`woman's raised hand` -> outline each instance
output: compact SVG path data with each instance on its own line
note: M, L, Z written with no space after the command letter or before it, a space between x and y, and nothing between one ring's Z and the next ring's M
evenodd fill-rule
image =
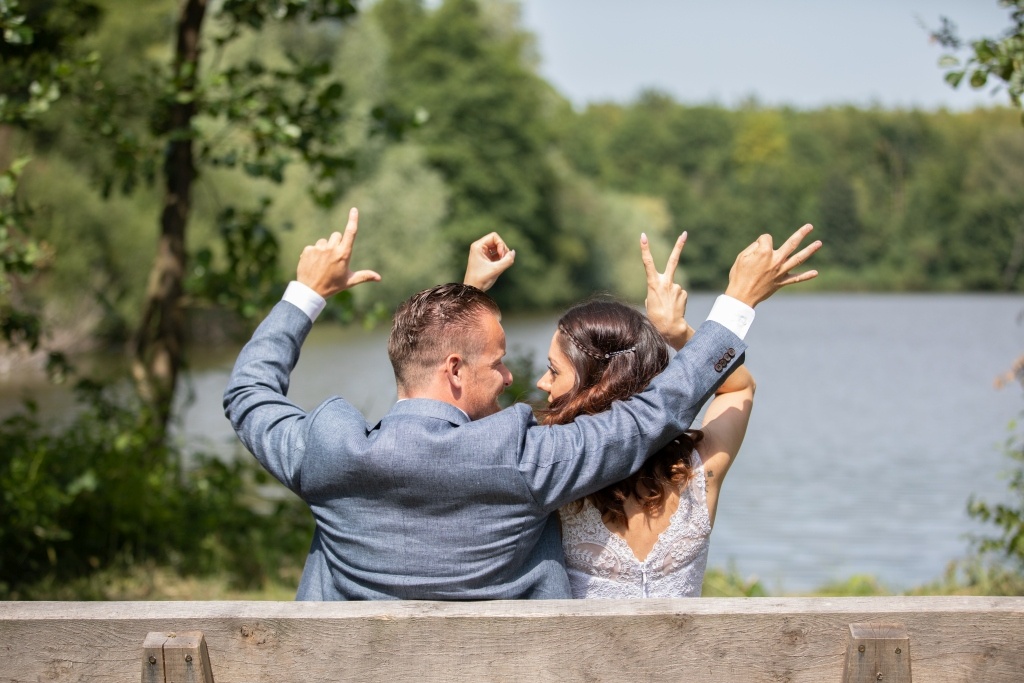
M647 295L645 302L648 317L669 345L678 350L687 342L694 332L685 319L687 292L679 285L674 282L674 276L687 236L685 230L678 238L668 259L664 273L658 272L653 259L646 234L641 234L641 254L647 276Z
M515 251L509 249L501 237L495 231L477 240L471 244L467 263L467 267L463 282L486 291L494 285L500 275L514 263L515 257Z

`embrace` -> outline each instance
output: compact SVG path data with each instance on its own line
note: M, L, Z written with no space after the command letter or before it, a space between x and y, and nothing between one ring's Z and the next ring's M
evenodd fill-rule
M797 251L812 226L805 225L775 250L770 235L763 235L737 256L726 289L696 332L685 320L686 292L672 280L686 237L679 237L663 272L658 272L645 237L640 246L647 279L647 316L622 303L599 298L573 306L560 319L550 345L547 371L536 385L549 395L549 406L536 412L524 403L501 410L496 400L513 377L504 364L505 340L498 307L486 292L516 257L495 232L472 244L464 284L444 284L415 294L396 309L388 344L399 400L375 426L345 399L333 396L308 413L287 399L289 380L304 341L327 298L354 285L381 279L377 273L350 269L359 216L353 208L345 230L304 248L295 280L240 353L224 396L225 412L243 443L269 472L308 504L317 523L298 591L298 600L418 599L441 600L667 597L699 596L720 487L746 433L755 382L742 364L754 307L782 287L814 278L816 270L793 274L821 245L817 241ZM691 424L711 396L700 430Z

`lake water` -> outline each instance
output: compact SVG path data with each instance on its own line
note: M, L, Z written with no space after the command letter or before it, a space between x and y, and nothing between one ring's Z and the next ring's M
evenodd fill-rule
M1016 383L997 391L994 382L1024 350L1024 327L1019 323L1024 297L979 295L782 295L761 305L749 336L747 363L759 385L745 445L724 486L709 559L710 566L734 565L744 577L759 577L771 591L803 591L856 574L873 574L892 590L901 590L939 578L949 562L969 552L968 533L985 530L966 516L967 500L974 495L990 500L1006 499L1006 481L999 476L1010 464L1001 451L1011 422L1024 406ZM292 379L291 397L309 409L331 394L346 396L374 423L395 400L394 382L385 352L385 332L315 327ZM189 438L204 438L216 449L235 448L236 440L220 410L220 398L233 357L224 356L190 378L196 401L184 410L183 430ZM557 317L505 318L510 354L533 353L540 370ZM713 302L713 296L693 295L688 318L696 323L704 319Z
M750 333L747 363L759 385L747 438L724 486L711 546L709 566L734 565L743 577L759 577L771 592L800 592L856 574L872 574L893 591L905 589L940 578L949 562L969 553L968 533L986 530L966 516L966 504L972 495L993 501L1007 497L1006 480L999 476L1010 464L1002 451L1010 423L1024 407L1018 384L997 391L993 383L1024 351L1024 328L1018 319L1024 309L1024 297L989 295L815 295L779 296L761 305ZM331 394L346 396L374 423L391 407L396 395L385 348L386 332L315 326L292 379L291 398L309 410ZM185 388L194 400L181 408L183 436L223 453L242 450L222 413L221 398L235 350L196 359ZM533 353L540 371L557 316L504 319L511 354ZM711 308L713 296L692 295L687 313L696 327Z

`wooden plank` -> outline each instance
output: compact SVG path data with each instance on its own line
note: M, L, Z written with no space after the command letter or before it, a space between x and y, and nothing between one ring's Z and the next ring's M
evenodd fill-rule
M903 624L897 623L874 622L870 623L849 624L850 633L844 669L843 683L911 683L910 639Z
M213 683L213 676L207 647L203 633L199 631L168 633L167 638L163 645L163 655L166 674L166 683Z
M851 623L901 622L913 644L913 670L920 681L1019 683L1024 666L1024 598L894 597L888 598L746 598L622 601L557 601L454 603L420 602L324 603L268 602L66 603L0 603L0 646L4 683L37 681L128 680L138 676L139 646L150 632L203 631L218 683L314 683L343 680L376 681L461 681L664 680L820 682L841 680Z
M142 666L142 674L141 679L142 683L166 683L163 653L163 645L167 638L166 633L148 633L143 643Z

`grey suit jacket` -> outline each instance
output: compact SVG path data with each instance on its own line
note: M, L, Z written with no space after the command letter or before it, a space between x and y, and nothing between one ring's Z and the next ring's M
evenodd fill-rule
M551 513L563 505L624 478L640 467L645 458L690 426L702 405L741 359L745 345L736 335L714 322L707 322L645 391L599 415L579 417L572 425L538 426L528 405L517 405L475 422L451 404L425 399L399 401L377 425L369 426L357 408L335 396L308 413L286 399L290 375L312 322L294 305L283 301L274 308L239 355L224 396L225 413L244 444L273 476L302 498L312 510L317 528L296 599L305 600L368 599L497 599L570 597L556 519Z

